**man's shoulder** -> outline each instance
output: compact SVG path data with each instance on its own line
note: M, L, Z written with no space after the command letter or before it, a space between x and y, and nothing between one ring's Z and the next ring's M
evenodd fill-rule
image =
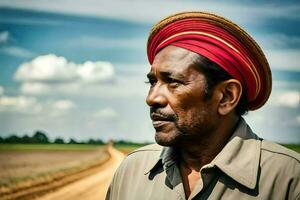
M299 177L300 171L300 154L285 147L281 145L268 141L263 140L262 142L261 151L261 167L269 172L268 173L273 173L273 174L278 176L280 173L282 176L291 177ZM271 172L269 170L273 171Z
M160 157L161 151L163 147L156 144L150 144L152 145L147 145L143 147L137 149L127 155L119 167L120 174L121 173L125 171L133 171L137 172L141 171L141 172L145 173L149 170L159 161Z
M137 149L129 153L128 156L137 156L139 154L145 154L150 153L150 154L152 153L157 154L159 151L160 153L163 147L157 144L150 144L145 146L144 146Z
M266 140L262 140L261 147L260 180L260 190L269 193L278 194L284 194L285 197L289 196L291 197L287 199L298 199L300 190L300 155L294 151L291 150L283 146Z
M262 140L262 147L261 145L262 152L274 158L275 158L294 161L296 163L300 164L300 154L294 151L276 143L270 141L264 140Z
M147 161L151 160L153 162L158 161L160 155L163 147L157 144L150 144L145 146L144 146L135 150L131 152L126 156L125 160L129 161L133 161L136 160L139 162Z

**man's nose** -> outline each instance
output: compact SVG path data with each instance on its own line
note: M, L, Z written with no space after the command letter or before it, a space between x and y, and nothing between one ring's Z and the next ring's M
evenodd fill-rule
M146 99L146 103L151 107L157 106L158 107L165 107L167 104L167 99L165 95L165 91L163 91L163 86L158 84L155 85L155 86L150 89L148 95Z

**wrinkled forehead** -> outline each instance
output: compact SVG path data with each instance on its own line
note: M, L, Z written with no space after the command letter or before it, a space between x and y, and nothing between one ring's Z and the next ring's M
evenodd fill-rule
M151 66L151 71L152 73L156 73L162 71L168 71L173 72L183 73L193 68L194 62L197 56L197 54L188 50L184 49L180 47L169 45L163 49L155 56L153 64Z

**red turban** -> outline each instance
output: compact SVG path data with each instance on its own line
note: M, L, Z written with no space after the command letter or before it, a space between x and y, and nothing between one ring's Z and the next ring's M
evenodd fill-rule
M155 57L160 50L169 45L177 46L194 52L203 56L216 63L234 78L240 81L246 94L248 102L248 109L253 110L257 109L263 105L267 100L270 94L271 90L272 81L270 69L267 61L262 51L255 41L243 30L238 26L230 21L219 16L207 13L199 12L186 12L170 16L156 24L151 31L148 40L147 51L149 63L152 64Z

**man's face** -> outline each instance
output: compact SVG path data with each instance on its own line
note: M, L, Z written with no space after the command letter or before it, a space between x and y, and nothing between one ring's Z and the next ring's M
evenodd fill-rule
M156 130L155 139L158 144L166 146L179 146L190 142L193 140L201 138L215 129L217 116L217 106L214 100L214 96L210 99L205 99L206 80L204 75L201 73L200 68L193 63L193 59L195 59L195 53L189 51L175 46L168 46L159 52L156 56L152 65L151 70L147 76L151 85L146 101L150 108L150 114L155 130Z

